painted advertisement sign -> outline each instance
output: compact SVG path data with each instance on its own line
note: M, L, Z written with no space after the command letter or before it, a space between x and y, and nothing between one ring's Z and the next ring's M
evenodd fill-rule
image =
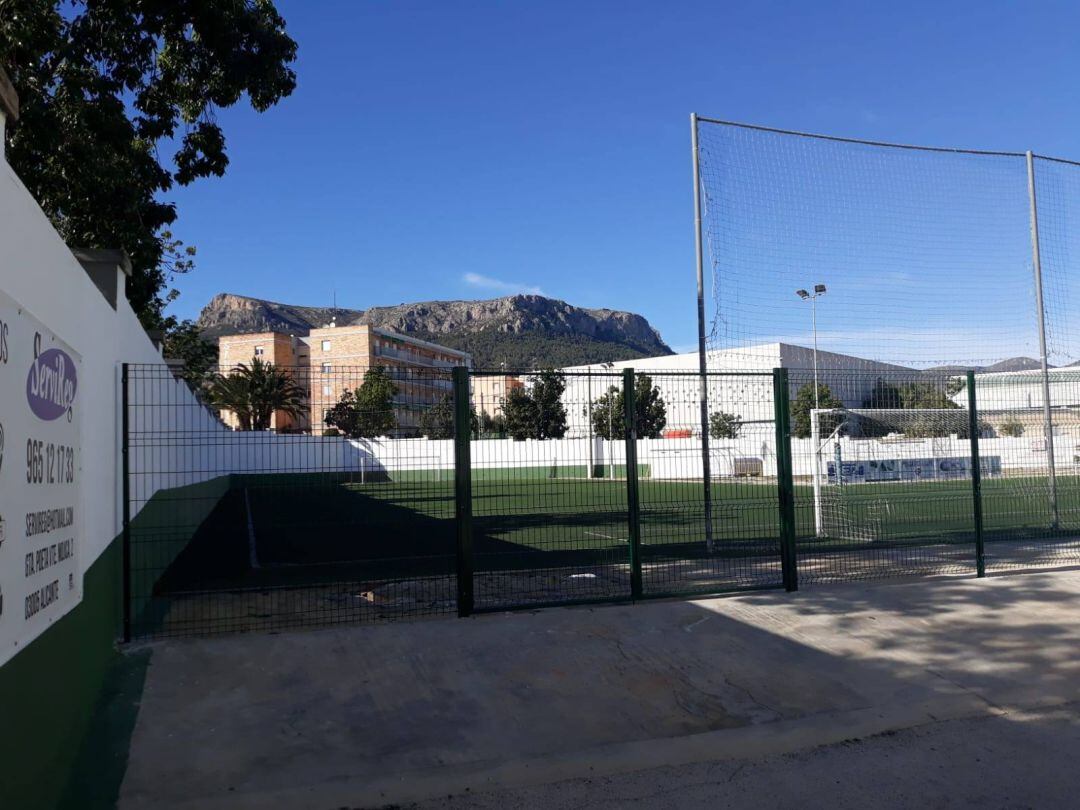
M0 665L9 659L82 599L78 562L81 512L80 487L80 355L11 298L0 292Z
M936 458L913 458L852 461L827 461L827 484L840 484L897 481L950 480L970 478L970 457L940 457ZM981 456L980 465L983 476L994 476L1001 474L1001 460L999 456ZM840 480L836 477L839 468Z

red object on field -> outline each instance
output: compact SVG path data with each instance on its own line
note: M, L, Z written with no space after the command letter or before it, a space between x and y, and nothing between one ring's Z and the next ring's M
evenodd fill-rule
M692 438L692 431L688 429L670 429L662 432L662 438L669 439L688 438Z

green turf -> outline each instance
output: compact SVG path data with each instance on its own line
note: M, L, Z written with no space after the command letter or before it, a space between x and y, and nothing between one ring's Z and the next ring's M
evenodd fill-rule
M275 585L323 581L454 573L457 542L453 483L435 476L404 481L377 480L361 482L347 474L238 476L238 487L202 528L168 579L169 587L224 584ZM627 557L626 481L499 476L490 471L473 480L473 548L476 571L522 570L571 566L625 565ZM825 488L833 536L815 538L813 496L809 485L796 485L796 517L800 548L807 550L951 542L970 543L973 539L971 481L860 484ZM987 540L1044 537L1080 530L1080 481L1072 475L1059 477L1060 526L1052 532L1046 479L1000 478L983 481L983 503ZM701 483L640 480L642 555L645 564L705 557L703 491ZM712 484L714 547L711 556L778 556L778 500L775 482L747 479ZM248 566L251 534L260 568Z

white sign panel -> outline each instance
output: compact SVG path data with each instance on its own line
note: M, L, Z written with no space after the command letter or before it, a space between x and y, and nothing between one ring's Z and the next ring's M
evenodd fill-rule
M79 396L81 357L11 298L0 292L0 664L4 663L80 601L82 584L77 565L81 522Z

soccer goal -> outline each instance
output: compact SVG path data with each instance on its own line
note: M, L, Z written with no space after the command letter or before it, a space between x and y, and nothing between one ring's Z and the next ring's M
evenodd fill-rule
M959 496L955 482L971 478L970 420L967 409L816 409L811 412L811 442L815 527L817 537L858 541L872 541L916 531L921 523L939 525L961 518L954 505ZM987 457L980 465L985 475L1000 469L1000 462Z

